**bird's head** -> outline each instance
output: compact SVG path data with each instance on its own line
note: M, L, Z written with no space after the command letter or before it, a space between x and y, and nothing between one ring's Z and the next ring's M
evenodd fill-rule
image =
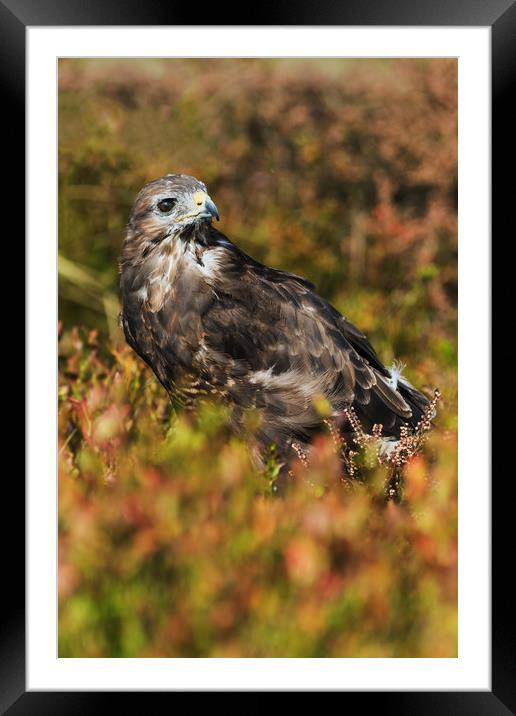
M209 223L215 218L219 220L218 210L208 194L206 185L193 177L182 174L168 174L145 185L139 193L132 208L129 220L129 229L134 233L146 236L150 241L158 241L163 238L182 232L185 228L199 226Z

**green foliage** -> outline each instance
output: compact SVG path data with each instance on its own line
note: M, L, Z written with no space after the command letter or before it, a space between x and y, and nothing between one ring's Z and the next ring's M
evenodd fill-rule
M59 403L59 655L64 657L211 656L288 657L455 656L457 648L456 579L457 558L456 121L456 60L145 60L60 60L59 137L60 364ZM205 181L222 214L221 229L258 260L307 276L330 301L366 332L386 363L396 357L407 363L406 377L429 393L438 386L443 396L437 424L422 452L405 467L401 504L386 499L389 471L361 454L362 480L343 481L331 437L318 440L309 468L297 464L282 498L272 490L280 470L273 447L257 471L248 443L232 434L224 408L206 404L196 417L174 408L152 374L123 343L116 323L118 280L116 265L133 196L143 183L168 171L191 173Z

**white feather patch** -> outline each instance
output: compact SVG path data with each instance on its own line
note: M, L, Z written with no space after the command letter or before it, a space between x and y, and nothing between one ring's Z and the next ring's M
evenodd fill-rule
M390 376L387 380L387 382L393 390L397 390L398 384L400 381L408 384L407 380L403 378L402 373L406 366L403 362L399 361L394 361L389 369Z
M272 366L265 370L254 371L250 375L250 382L254 384L259 383L267 383L271 380L273 375L272 371L274 366Z
M224 249L211 249L203 252L201 259L202 263L196 262L196 268L204 275L208 277L214 277L215 275L220 269L222 265L224 256Z
M379 439L379 453L381 457L389 457L393 450L400 442L394 438L389 438L383 437Z

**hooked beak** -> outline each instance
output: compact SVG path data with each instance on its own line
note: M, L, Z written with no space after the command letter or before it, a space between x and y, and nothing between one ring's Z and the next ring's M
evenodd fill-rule
M219 214L216 205L206 193L202 191L197 191L193 198L195 203L199 208L199 210L195 217L202 218L216 218L219 222Z
M219 215L218 210L215 204L211 199L212 198L207 197L205 201L205 207L211 216L215 218L216 218L218 222L220 219Z

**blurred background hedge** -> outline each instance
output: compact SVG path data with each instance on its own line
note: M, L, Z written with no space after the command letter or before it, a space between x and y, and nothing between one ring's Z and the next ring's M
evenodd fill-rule
M60 60L59 62L59 110L60 524L59 656L456 656L456 587L457 271L456 60ZM168 402L150 372L124 346L115 320L119 309L117 262L130 205L142 184L167 172L187 172L205 181L222 217L218 227L255 258L310 278L322 294L366 332L385 362L398 358L407 362L407 377L424 389L440 388L443 398L438 424L423 454L409 466L403 504L384 503L381 468L369 468L357 489L346 489L339 478L330 444L322 438L308 480L304 474L292 494L280 500L270 497L269 475L260 475L250 467L247 447L228 433L224 413L207 407L199 419L171 414Z

